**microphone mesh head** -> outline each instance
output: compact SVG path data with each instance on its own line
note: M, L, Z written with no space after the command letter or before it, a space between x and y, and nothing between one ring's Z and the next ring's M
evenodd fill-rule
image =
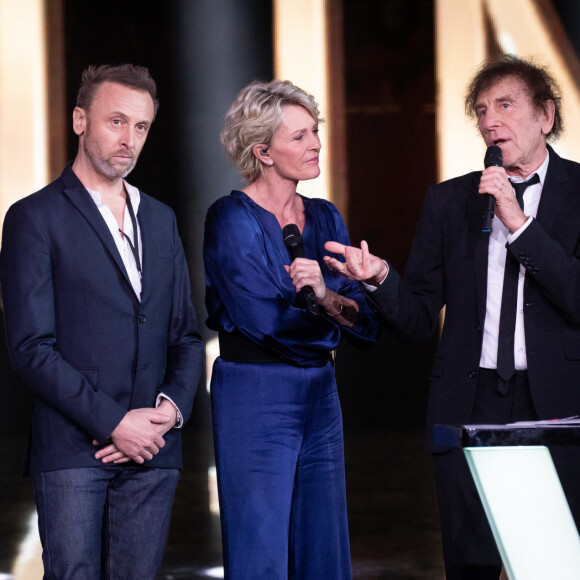
M487 150L485 155L484 162L484 166L485 168L493 166L502 167L503 165L503 160L502 151L500 147L495 145L491 145Z
M299 229L297 225L292 223L285 226L282 231L283 235L284 242L286 247L289 248L293 246L300 245L303 243L301 234Z

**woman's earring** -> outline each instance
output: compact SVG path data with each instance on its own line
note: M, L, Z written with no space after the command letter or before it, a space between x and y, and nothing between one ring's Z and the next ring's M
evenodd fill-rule
M269 160L268 163L269 166L272 166L273 165L273 161L271 160Z

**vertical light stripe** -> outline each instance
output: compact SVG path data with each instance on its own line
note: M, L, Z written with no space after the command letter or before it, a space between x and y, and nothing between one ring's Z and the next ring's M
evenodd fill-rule
M44 15L44 0L0 0L0 216L2 220L7 209L11 203L45 185L47 181L47 130L46 65Z
M322 115L327 121L320 126L320 134L323 147L320 157L321 174L317 179L301 182L298 188L298 192L308 196L329 199L329 184L330 174L329 149L327 141L330 120L329 115L327 61L327 45L325 7L325 0L273 0L274 24L274 43L275 77L282 80L288 80L314 96L318 104Z
M437 0L435 6L435 29L437 128L438 180L443 180L480 168L483 163L484 147L474 124L465 117L463 101L466 84L485 57L485 47L481 0Z

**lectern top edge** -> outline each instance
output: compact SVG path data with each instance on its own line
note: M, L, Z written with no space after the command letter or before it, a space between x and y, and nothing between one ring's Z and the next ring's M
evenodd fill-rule
M535 424L527 422L521 426L517 424L503 425L463 425L459 426L447 425L435 425L434 430L434 442L438 445L452 447L528 446L533 445L555 446L564 445L580 445L580 424L576 423L543 422Z

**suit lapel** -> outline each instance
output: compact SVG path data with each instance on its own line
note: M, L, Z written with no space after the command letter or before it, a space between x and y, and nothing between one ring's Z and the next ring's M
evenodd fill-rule
M66 168L62 176L65 184L64 193L69 200L75 207L95 232L102 242L110 256L122 273L127 283L132 286L123 262L110 231L93 200L82 184L74 174L70 168Z
M568 196L571 192L571 183L569 179L565 168L560 157L555 153L551 147L548 147L550 158L545 181L543 187L536 218L547 232L551 229L558 214L562 209Z
M154 242L154 237L155 227L153 211L146 196L140 192L140 199L139 208L136 216L139 223L142 245L142 301L146 292L149 287L152 273L155 263L155 257L156 245Z
M478 192L479 181L481 172L472 174L472 181L470 187L470 192L466 207L469 232L468 234L469 238L470 254L472 256L474 265L473 272L475 278L478 318L482 329L485 319L487 295L487 277L489 246L489 234L481 231L482 211L482 199Z

